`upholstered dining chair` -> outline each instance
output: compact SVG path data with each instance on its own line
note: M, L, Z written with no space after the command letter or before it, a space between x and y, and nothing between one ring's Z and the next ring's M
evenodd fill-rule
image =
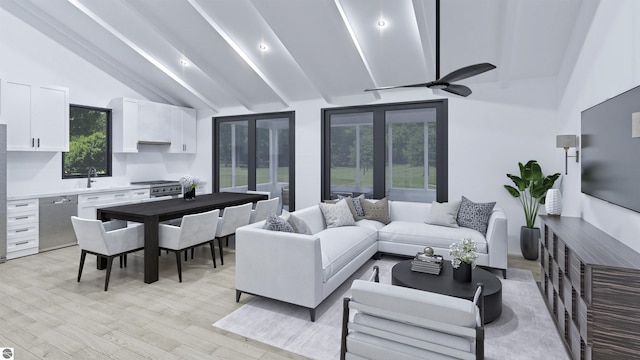
M276 213L278 209L279 202L279 198L278 197L267 200L262 200L257 202L255 208L251 210L251 214L249 223L253 223L265 220L270 213Z
M77 282L80 282L82 271L87 253L103 257L107 259L107 264L104 291L107 291L112 267L113 258L119 256L138 251L144 249L144 227L140 224L133 225L127 227L127 222L118 220L106 222L98 220L87 219L71 216L72 225L81 250L81 256L78 273Z
M228 207L224 209L222 216L219 219L218 227L215 236L218 241L221 263L223 266L223 255L222 238L225 238L228 242L228 237L235 234L236 229L249 224L252 207L252 203L249 203L241 205Z
M159 248L171 251L176 254L179 282L182 282L181 252L185 251L185 260L188 249L191 249L193 255L193 249L198 246L209 244L211 249L211 253L214 269L216 264L214 249L214 241L218 224L218 216L220 211L216 209L208 212L189 215L185 215L182 219L180 226L176 226L168 224L159 224Z

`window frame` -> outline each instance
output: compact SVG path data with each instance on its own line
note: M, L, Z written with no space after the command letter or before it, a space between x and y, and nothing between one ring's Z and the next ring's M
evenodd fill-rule
M373 113L373 198L378 199L385 198L386 188L386 156L387 152L385 115L386 111L428 108L436 108L436 135L437 139L436 148L436 202L448 202L448 99L433 100L353 106L321 109L322 117L321 135L322 139L321 164L321 199L328 200L331 196L331 181L330 177L331 167L331 116L341 114L351 114L367 112Z
M112 148L112 109L85 105L73 104L69 104L70 115L71 113L71 109L74 108L101 111L107 113L106 124L106 169L105 174L97 174L96 177L112 177L112 155L113 157ZM61 159L61 169L62 179L75 179L88 177L86 174L65 174L64 167L65 169L65 156L66 152L62 152Z

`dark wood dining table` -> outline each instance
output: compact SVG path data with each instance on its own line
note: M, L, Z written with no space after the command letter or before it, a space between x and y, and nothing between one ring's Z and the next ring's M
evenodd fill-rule
M227 207L268 199L267 195L227 192L221 192L212 194L200 195L194 200L190 201L180 198L100 208L97 209L97 219L104 221L115 219L144 223L144 283L152 283L158 280L159 266L158 256L159 252L158 245L158 226L160 222L182 217L186 215L200 213L216 209L223 209ZM98 268L107 267L99 261Z

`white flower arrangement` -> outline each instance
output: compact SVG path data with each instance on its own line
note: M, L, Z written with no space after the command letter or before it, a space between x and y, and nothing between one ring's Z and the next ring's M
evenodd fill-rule
M454 243L450 245L450 255L452 258L452 264L454 268L458 268L461 263L471 264L472 268L475 268L475 261L477 258L476 250L477 252L477 245L474 241L469 238L464 238L458 243Z
M189 175L184 175L186 176L182 176L179 180L183 187L186 188L197 188L200 182L199 178Z

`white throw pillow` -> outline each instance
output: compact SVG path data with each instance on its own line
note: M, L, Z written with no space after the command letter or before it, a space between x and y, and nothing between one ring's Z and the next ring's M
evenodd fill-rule
M439 203L434 201L431 206L431 211L426 221L424 221L428 224L437 225L449 227L458 228L457 217L460 206L461 201L457 200L452 202Z
M326 224L328 229L329 228L344 226L354 226L355 222L353 216L345 199L343 199L334 204L324 203L320 203L319 205L325 219Z

